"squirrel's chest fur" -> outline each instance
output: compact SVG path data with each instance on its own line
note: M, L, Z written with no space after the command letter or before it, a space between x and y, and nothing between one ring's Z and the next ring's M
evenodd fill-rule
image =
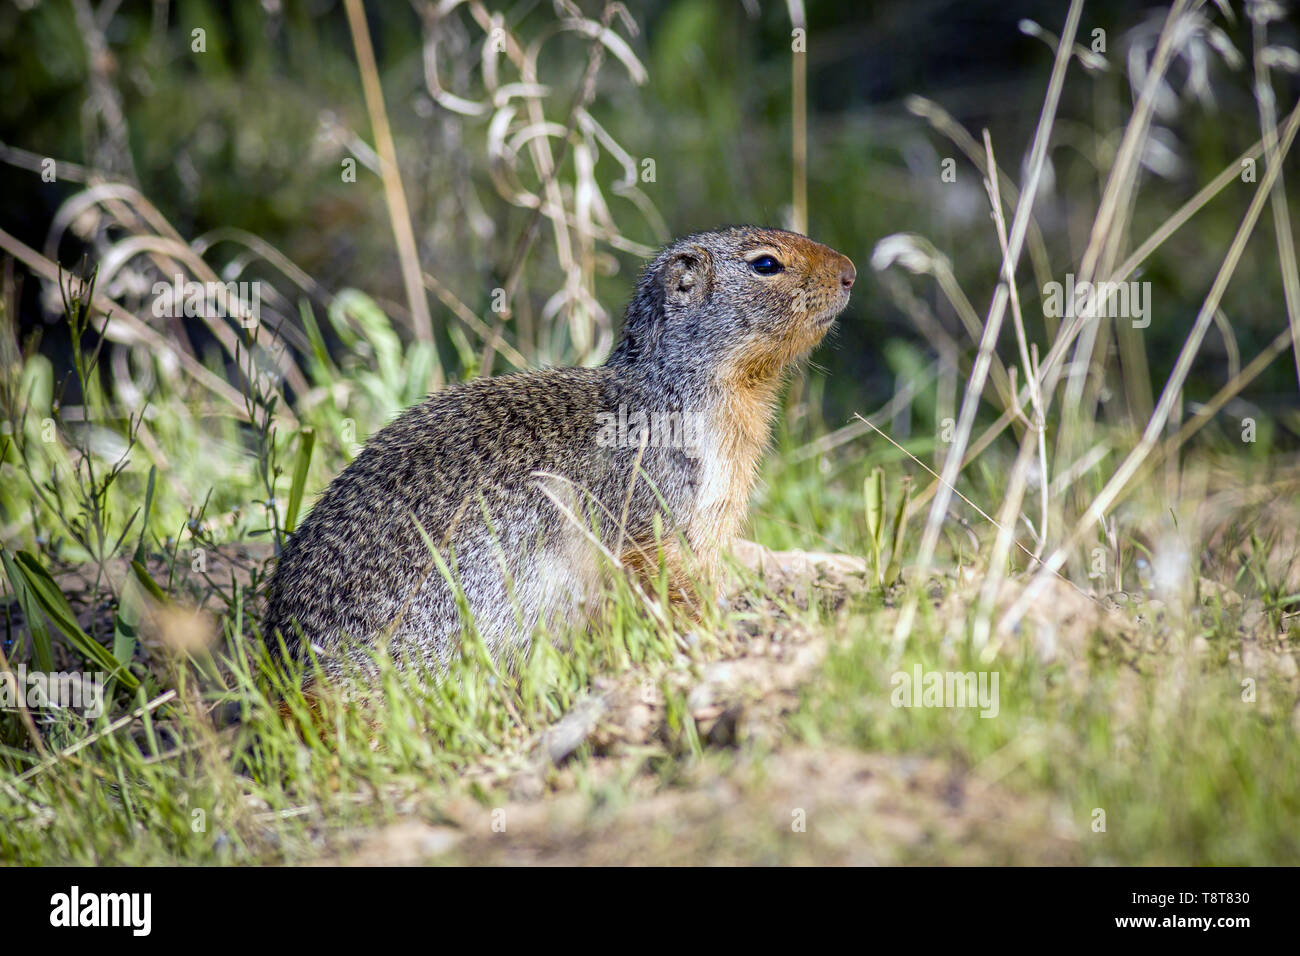
M729 546L737 533L744 518L761 459L770 438L770 418L775 400L775 388L719 389L705 415L706 423L696 487L685 530L686 537L696 553L709 560L716 560L719 551Z

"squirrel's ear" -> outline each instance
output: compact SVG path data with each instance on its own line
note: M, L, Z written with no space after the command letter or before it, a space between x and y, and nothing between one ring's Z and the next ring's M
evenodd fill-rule
M687 306L701 302L709 296L712 286L712 262L709 253L700 246L692 246L673 255L662 267L661 280L666 300L675 306Z

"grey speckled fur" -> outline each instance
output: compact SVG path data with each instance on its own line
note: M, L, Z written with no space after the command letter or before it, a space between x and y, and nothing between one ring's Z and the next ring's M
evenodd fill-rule
M463 627L455 593L433 560L422 530L454 573L479 632L494 655L524 648L537 623L559 626L577 620L601 584L597 551L578 523L594 529L607 548L654 545L652 527L657 513L668 536L681 533L708 566L736 531L767 434L767 418L783 370L819 340L848 297L853 265L836 252L788 232L741 227L687 237L664 250L645 270L626 315L622 340L606 366L590 369L555 369L482 379L446 388L408 410L372 438L357 459L332 481L282 552L268 589L263 632L274 649L278 632L293 656L303 656L302 634L313 643L328 673L341 673L348 641L360 647L386 636L395 655L437 666L456 651ZM649 447L606 441L608 421L620 412L686 413L705 423L700 447ZM789 262L783 275L756 276L749 260L757 250L774 249ZM638 453L642 475L628 494ZM626 528L616 527L626 506Z

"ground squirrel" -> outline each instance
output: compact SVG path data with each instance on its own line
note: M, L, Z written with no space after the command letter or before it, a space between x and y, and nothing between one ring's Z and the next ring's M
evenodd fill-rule
M602 367L550 369L475 380L440 390L378 432L351 465L334 479L282 551L269 584L263 633L275 651L280 634L291 655L302 657L309 639L327 673L337 674L367 646L384 640L395 658L439 668L458 650L467 610L490 652L506 656L524 649L538 625L559 629L579 618L600 587L602 568L622 566L638 574L658 574L663 560L675 588L710 579L745 513L784 372L820 342L846 304L857 272L848 258L799 234L755 226L693 234L666 247L644 270L627 310L620 343Z

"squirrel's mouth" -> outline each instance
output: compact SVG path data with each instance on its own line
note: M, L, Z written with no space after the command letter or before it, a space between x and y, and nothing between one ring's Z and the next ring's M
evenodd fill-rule
M814 321L817 329L825 329L832 325L847 306L849 301L849 293L846 291L841 294L841 299L839 303L828 309Z

